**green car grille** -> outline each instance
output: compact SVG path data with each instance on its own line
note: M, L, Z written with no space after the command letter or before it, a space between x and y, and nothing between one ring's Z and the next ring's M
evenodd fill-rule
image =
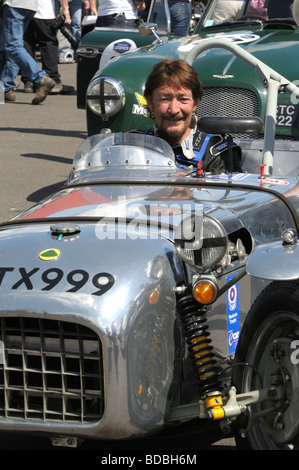
M258 116L258 103L256 95L251 90L223 87L212 87L210 88L204 88L204 92L203 97L196 110L196 114L198 117L207 116L224 116L235 117L240 116L245 117Z

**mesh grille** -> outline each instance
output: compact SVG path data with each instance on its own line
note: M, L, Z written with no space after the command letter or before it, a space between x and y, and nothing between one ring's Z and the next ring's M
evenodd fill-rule
M0 418L12 418L27 420L57 421L64 422L88 422L100 419L104 410L103 381L103 362L100 338L92 330L78 324L46 319L15 317L2 317L0 321L0 338L4 345L4 359L0 365Z
M205 88L202 100L200 102L196 110L197 117L206 116L246 116L246 117L258 115L258 104L256 95L252 92L246 89L228 88L220 88Z

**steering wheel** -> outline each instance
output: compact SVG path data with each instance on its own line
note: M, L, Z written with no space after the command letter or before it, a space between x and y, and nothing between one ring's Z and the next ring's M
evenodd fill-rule
M268 21L268 18L261 15L255 14L246 14L248 15L244 15L238 18L237 17L237 21L253 18L251 19L261 19L267 21Z

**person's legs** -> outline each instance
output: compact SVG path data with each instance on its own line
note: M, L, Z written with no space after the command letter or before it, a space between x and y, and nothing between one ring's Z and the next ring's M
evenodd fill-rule
M48 77L45 71L40 69L38 64L25 49L23 43L23 36L30 22L34 15L34 11L20 8L13 8L5 5L3 11L3 21L4 43L6 53L8 58L12 59L31 82L37 84L36 97L32 100L32 104L37 105L45 100L49 92L55 85L55 81Z
M7 58L15 62L16 64L28 78L29 80L38 84L42 83L46 76L46 72L40 69L37 63L25 49L23 43L23 36L30 22L34 15L34 11L24 9L8 7L6 4L3 11L3 29L5 50L7 55Z
M82 32L81 28L82 14L82 0L72 0L69 4L69 8L71 20L72 21L70 27L72 33L78 41L80 41Z
M56 83L61 81L59 72L58 71L58 42L56 34L56 30L51 27L53 20L45 20L36 18L33 20L35 24L37 41L40 47L41 59L42 63L42 67L46 72Z
M0 20L0 76L1 78L1 73L4 67L6 59L5 56L4 42L3 29L3 19L1 15Z
M34 58L35 56L37 41L36 34L36 30L34 21L34 17L30 22L23 36L24 44L24 46L28 53Z
M6 56L4 44L3 23L3 18L0 18L0 79L4 84L4 88L6 93L11 90L14 90L16 87L16 78L19 71L19 67L15 63L15 62Z
M189 31L191 18L192 14L192 6L191 2L173 2L170 0L169 5L171 17L171 31L173 35L178 36L184 36L188 35Z
M34 58L35 58L36 49L37 43L35 28L34 19L32 19L29 24L24 34L23 38L24 42L24 46L28 53ZM30 80L22 73L21 76L21 80L24 84L24 91L28 93L34 91L34 86Z

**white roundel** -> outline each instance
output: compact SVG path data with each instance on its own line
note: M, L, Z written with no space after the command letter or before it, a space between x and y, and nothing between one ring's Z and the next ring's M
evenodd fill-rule
M228 291L228 303L230 311L231 311L235 310L237 303L238 296L238 292L236 287L234 284Z
M135 42L130 39L119 39L109 44L104 50L100 60L99 68L100 70L113 58L123 54L124 53L131 52L137 49Z
M254 42L260 39L260 36L250 32L248 33L238 33L234 34L220 33L214 35L215 39L223 38L228 40L234 43L239 44L251 42Z

